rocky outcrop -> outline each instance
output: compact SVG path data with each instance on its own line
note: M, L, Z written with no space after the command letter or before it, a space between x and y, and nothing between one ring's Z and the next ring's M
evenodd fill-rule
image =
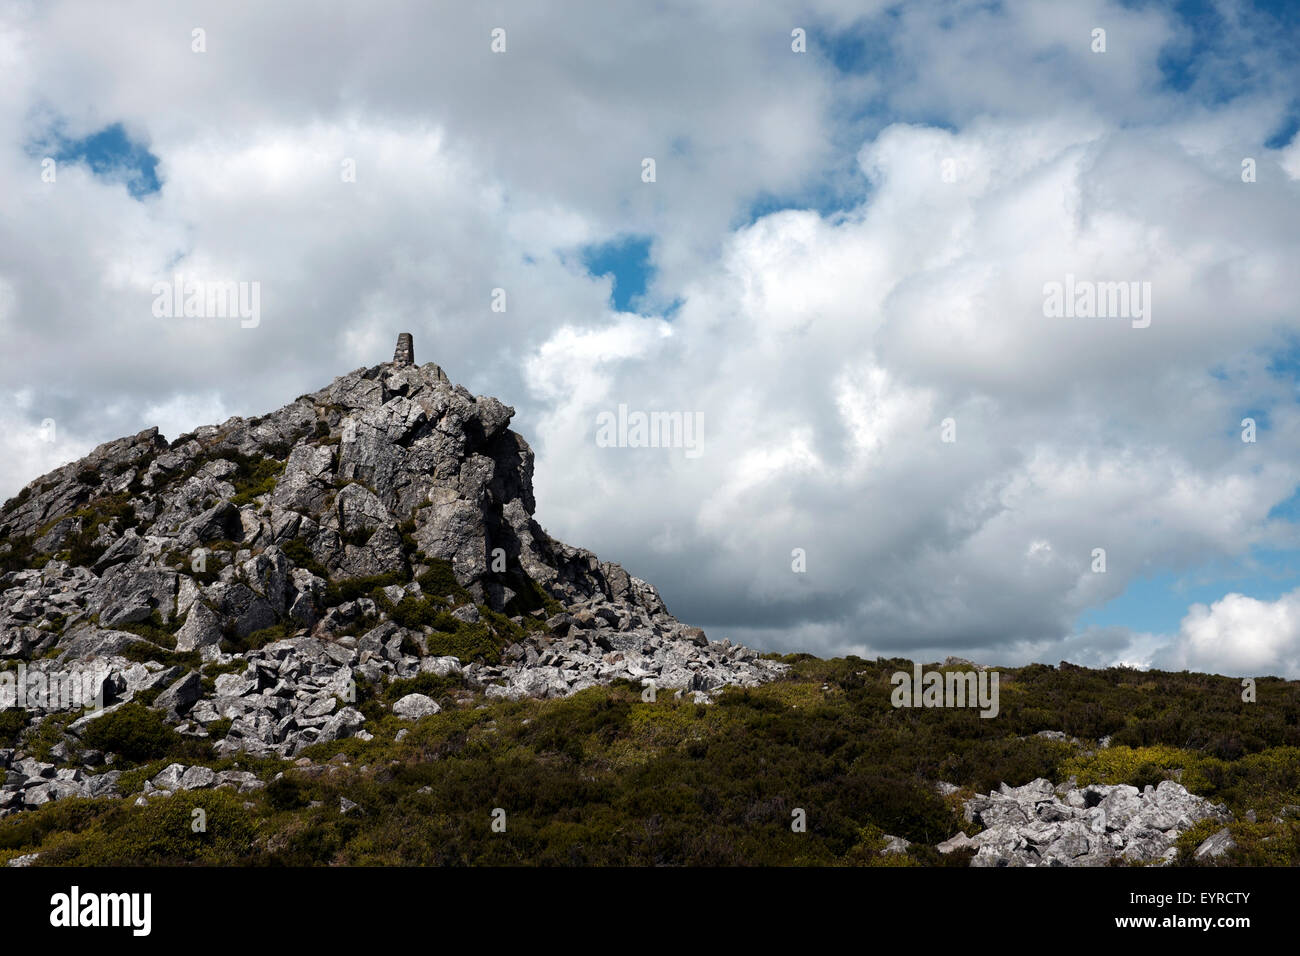
M63 768L31 758L12 760L9 751L0 751L0 767L7 766L3 783L0 787L0 807L7 812L35 808L59 799L68 798L123 797L117 784L122 774L118 771L98 768L98 772L79 768ZM187 767L175 762L144 783L142 797L170 794L180 790L229 789L243 794L262 788L266 785L251 772L238 770L215 771L203 766Z
M4 773L3 781L0 785L0 816L25 809L32 809L61 798L76 797L101 797L121 796L116 788L119 772L109 770L97 773L80 767L62 767L30 757L16 758L12 750L0 750L0 768Z
M618 615L636 611L662 624L675 624L653 587L617 566L551 538L533 519L532 452L524 438L507 428L514 409L451 384L439 366L393 363L350 372L327 387L264 417L202 427L168 444L154 429L101 446L88 456L34 481L0 513L0 556L12 565L22 553L32 571L0 579L6 585L0 615L8 655L28 653L76 623L94 618L100 627L187 615L197 601L242 633L289 619L316 633L331 606L322 599L327 582L382 575L415 579L428 561L449 561L457 583L496 611L532 602L534 586L563 605L604 599Z
M969 838L964 832L937 847L942 853L970 846L977 850L970 864L977 866L1100 866L1118 858L1132 862L1171 862L1176 852L1173 845L1182 833L1204 819L1229 820L1227 808L1190 793L1180 784L1170 780L1140 790L1130 785L1055 786L1042 777L1018 788L1003 784L999 791L964 801L965 818L986 828Z
M466 690L491 697L560 696L621 678L703 700L722 686L755 684L779 675L785 667L674 619L653 586L587 551L553 539L534 519L533 454L524 438L507 427L515 411L494 398L474 396L431 363L416 367L411 336L402 334L392 362L354 371L268 415L207 426L168 442L153 428L113 441L33 482L0 510L0 656L61 669L89 662L102 669L111 704L144 698L182 732L203 737L212 726L230 724L218 749L290 757L314 743L365 733L363 715L347 703L357 679L374 685L427 673L458 678ZM401 716L413 719L435 711L420 700L405 700ZM79 781L59 778L58 793Z
M563 635L532 643L515 645L508 649L502 666L480 668L475 675L489 682L487 697L560 696L621 678L657 690L693 693L697 700L708 701L708 693L727 685L752 686L778 673L752 650L725 640L716 643L703 640L702 630L674 625L667 626L637 610L623 608L617 618L609 604L597 601L578 606L577 615L558 615L581 623L547 622L555 630L562 630Z

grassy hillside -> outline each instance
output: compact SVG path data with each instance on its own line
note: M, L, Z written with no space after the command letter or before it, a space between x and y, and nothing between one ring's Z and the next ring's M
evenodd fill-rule
M270 785L251 795L196 790L134 806L134 800L64 800L0 821L0 860L39 851L42 864L389 864L888 865L965 864L967 856L942 857L931 846L964 828L959 799L1006 782L1017 786L1037 777L1138 785L1178 778L1191 791L1227 804L1236 816L1231 864L1300 865L1300 683L1261 679L1256 703L1243 703L1239 680L1204 675L1035 666L1001 671L1001 713L984 720L973 710L892 708L889 675L910 662L790 657L791 676L755 690L727 690L713 705L697 705L663 693L651 704L631 685L594 688L560 701L485 702L448 680L428 677L362 692L372 741L353 739L314 747L299 762L238 760ZM121 788L131 794L171 760L231 769L237 761L212 759L206 746L153 728L143 708L108 729L129 741L134 760ZM392 718L385 705L414 689L440 698L445 711L412 724ZM885 832L919 843L903 856L880 856ZM806 810L807 832L791 832L792 810ZM207 832L192 832L193 809L206 812ZM1079 743L1032 736L1044 730L1063 731ZM933 786L941 779L963 790L941 798ZM1190 849L1206 835L1198 827L1179 840ZM494 808L505 810L505 833L492 830Z

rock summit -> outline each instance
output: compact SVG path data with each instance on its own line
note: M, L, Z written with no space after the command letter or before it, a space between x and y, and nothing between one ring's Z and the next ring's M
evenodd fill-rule
M221 749L290 756L313 743L365 732L363 715L345 702L356 680L379 683L431 674L455 677L488 697L559 696L618 679L703 700L725 685L752 685L781 674L784 666L675 620L652 585L589 552L553 539L534 519L533 452L523 437L508 427L515 410L492 397L475 397L432 363L415 366L413 337L403 332L392 362L356 370L266 415L198 428L169 442L153 428L111 442L29 484L0 511L0 657L64 672L75 665L97 668L109 708L144 695L183 733L201 734L230 721ZM410 698L401 709L412 718L435 711L430 700Z

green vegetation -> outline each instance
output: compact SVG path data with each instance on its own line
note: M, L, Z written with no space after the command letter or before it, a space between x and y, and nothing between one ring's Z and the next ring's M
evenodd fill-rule
M411 693L423 694L437 700L445 700L450 692L463 687L462 680L454 677L440 677L431 673L422 673L412 678L394 680L385 685L378 697L390 704ZM359 701L365 701L364 691L359 683L358 687Z
M140 762L166 757L188 758L191 763L210 757L210 749L204 741L182 737L166 723L161 713L133 701L92 721L81 736L87 746L94 749L118 754L127 761Z
M0 513L6 513L19 507L29 499L32 490L30 485L20 490L19 493L12 498L8 499L0 509Z
M32 726L23 739L23 747L31 754L41 761L53 761L52 748L64 740L65 729L81 714L74 711L65 711L49 715Z
M207 552L203 571L195 570L193 554L183 551L175 550L167 552L162 563L191 577L201 585L206 586L215 582L226 564L233 561L234 556L242 546L238 543L228 540L220 540L205 543L200 547Z
M427 674L381 686L357 683L357 701L373 737L318 744L302 754L317 763L348 761L332 773L312 773L284 761L261 761L256 772L273 787L226 801L207 792L151 801L62 801L0 821L0 859L40 850L45 863L155 864L168 862L309 865L339 864L961 865L966 859L938 855L932 845L969 826L959 815L962 797L1039 778L1142 784L1172 778L1234 811L1232 863L1300 865L1300 683L1260 680L1257 703L1243 703L1234 679L1201 675L1033 666L1001 672L999 717L983 720L975 709L894 709L889 675L912 667L908 661L822 660L792 655L790 676L758 688L727 690L711 705L698 705L661 690L657 703L643 701L640 687L623 682L558 700L486 701L456 680ZM87 746L131 752L122 790L131 794L169 761L202 762L210 742L182 738L146 711L131 704L93 724ZM438 699L444 710L414 723L393 717L390 705L409 692ZM177 824L194 805L209 811L206 837ZM1216 825L1202 825L1180 839L1181 864ZM880 856L884 833L917 843L904 855ZM1082 739L1080 745L1033 736L1041 730L1063 730ZM489 825L493 807L507 810L508 830L493 834ZM962 792L942 799L932 786L937 779L956 783ZM807 833L789 829L795 807L807 811ZM1116 741L1108 750L1096 745L1104 734ZM341 815L342 797L359 807ZM215 740L230 727L209 728Z
M204 665L201 672L201 693L205 696L211 696L215 694L215 682L217 677L223 674L243 672L247 666L247 662L241 658L235 658L230 663L224 664L209 663Z
M376 590L384 587L406 583L406 576L399 572L391 572L385 574L333 581L328 584L324 597L324 607L332 607L370 595Z
M253 632L242 638L233 632L227 632L221 643L222 650L228 653L242 654L262 647L271 643L293 637L298 627L296 623L287 620Z
M395 605L389 601L381 589L376 589L371 596L393 621L404 627L416 629L420 629L426 626L438 627L447 620L454 622L452 627L443 629L454 630L459 623L447 611L448 606L445 600L427 595L416 597L408 595Z
M417 552L415 557L418 562L428 566L428 569L416 577L424 594L436 597L450 597L458 604L472 602L472 597L457 580L450 562L442 559L429 558L422 553Z
M148 643L135 643L128 645L120 651L120 656L129 660L143 663L153 661L160 663L166 667L179 666L188 670L198 670L202 665L201 656L198 651L176 651L176 634L183 623L183 617L165 623L158 612L154 611L149 620L142 622L122 623L115 625L115 629L141 637Z
M544 621L530 615L523 616L520 623L515 623L513 619L501 613L493 611L486 605L478 605L480 617L494 628L501 635L506 638L505 645L518 641L522 641L532 633L544 633L546 629Z
M128 660L144 663L154 661L162 664L166 667L179 666L188 670L198 669L201 664L201 658L198 651L181 652L156 645L132 644L121 650L120 655Z
M465 622L453 616L445 599L428 594L419 596L405 595L399 603L391 602L378 585L368 595L389 618L403 627L419 631L427 627L434 629L425 642L425 652L437 656L454 656L466 664L477 660L492 664L499 663L502 649L523 636L523 629L501 615L493 613L484 605L479 606L480 617L492 621L482 620L476 623ZM417 648L403 648L407 653L420 653ZM374 625L368 619L365 630Z
M480 622L463 622L450 614L452 606L473 603L472 595L457 581L450 561L430 557L420 551L414 537L415 523L409 520L399 527L407 567L402 571L333 581L303 540L291 540L281 547L295 566L305 568L328 582L322 601L324 608L334 607L366 596L374 601L379 610L401 626L415 630L434 629L425 642L425 652L439 656L453 655L463 662L499 663L503 648L533 632L545 629L542 621L531 615L539 607L551 615L563 608L538 585L520 571L495 576L517 593L503 615L479 604ZM241 651L292 635L294 627L287 622L240 642L229 636L223 646L227 651ZM410 581L415 565L424 568L415 579L421 587L421 596L407 595L393 603L382 589ZM344 631L357 637L379 622L373 615L356 622ZM358 544L369 535L359 533L343 540ZM412 646L403 649L408 653L418 653L420 649ZM522 625L510 619L522 615Z
M118 535L135 526L139 523L128 493L117 493L92 500L69 516L81 519L81 529L69 537L60 555L74 565L90 567L96 563L111 543L95 544L101 533L101 526L115 521ZM50 522L38 532L38 537L48 532L62 517Z
M26 570L33 567L43 567L48 558L44 555L38 554L34 549L32 540L25 537L9 537L5 543L9 546L4 550L0 552L0 575L15 571Z
M329 572L315 557L305 542L299 539L294 539L281 545L281 549L289 560L297 567L302 568L317 576L329 580Z
M0 711L0 748L11 748L16 746L19 736L25 727L27 719L27 710L18 708L8 708Z
M221 452L221 457L233 462L237 468L236 473L228 479L234 485L235 493L231 500L233 504L240 507L252 503L258 497L269 493L274 490L275 484L285 468L286 462L267 457L252 457L231 451Z
M230 860L246 852L258 829L258 819L244 807L244 799L229 791L207 791L178 792L168 799L150 801L145 807L128 806L124 801L65 800L49 805L55 811L47 821L21 821L15 830L35 836L48 836L49 848L43 855L43 862L55 865L105 866L127 858L139 864L166 865L184 863L212 864ZM193 810L202 809L206 819L204 832L195 832ZM0 847L19 834L0 836Z
M236 471L226 478L235 488L231 501L237 506L251 504L256 498L273 490L285 466L291 445L267 447L267 455L246 455L234 449L222 447L207 450L191 459L185 467L168 474L154 484L153 491L158 494L192 477L207 464L221 460L234 463ZM171 443L171 448L175 448L192 439L194 435L183 435ZM144 489L136 480L128 490L132 494L140 494Z
M170 650L174 650L176 643L175 633L183 623L183 619L164 622L159 612L155 610L148 621L140 622L123 623L116 625L115 629L137 635Z
M494 634L491 628L482 622L470 624L445 615L445 620L436 625L438 629L426 639L426 648L429 654L436 656L454 656L464 663L470 663L477 660L490 664L500 663L501 652L509 642Z
M506 576L502 582L517 593L505 606L505 615L510 617L522 615L526 618L537 610L544 610L548 617L564 612L563 606L546 592L536 581L520 571Z

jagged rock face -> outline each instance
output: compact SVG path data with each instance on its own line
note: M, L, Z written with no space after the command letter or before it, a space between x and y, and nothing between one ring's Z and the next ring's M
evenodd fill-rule
M556 696L622 677L672 690L705 692L727 684L754 684L784 670L741 647L711 642L671 616L653 587L613 564L551 538L533 519L533 453L524 439L508 428L513 408L453 385L438 365L393 362L344 374L327 387L260 418L203 427L168 444L154 428L110 443L32 483L0 513L0 658L56 657L61 665L97 658L124 675L112 686L119 700L130 699L147 676L134 670L155 646L139 634L142 625L160 625L175 637L175 649L219 666L248 665L240 680L218 679L216 697L199 694L197 675L166 674L168 680L194 679L160 697L171 717L197 733L216 720L234 721L224 747L290 756L309 744L359 731L360 713L337 714L326 706L355 673L378 682L455 666L468 683L501 696ZM440 633L467 628L496 652L463 651L459 661L436 648ZM409 337L398 349L398 359L414 357Z
M51 569L61 593L94 591L85 610L105 624L186 612L176 602L193 550L221 541L239 566L221 571L223 588L203 594L226 621L244 616L246 627L276 620L307 595L296 612L308 627L322 611L282 548L296 541L336 580L409 570L405 532L428 557L450 560L457 580L496 610L517 596L509 578L522 572L563 602L602 596L661 618L666 612L653 588L583 550L566 547L548 536L533 519L532 452L523 438L506 427L514 411L493 398L476 398L450 382L436 365L398 367L390 363L342 376L329 387L259 419L206 427L167 445L154 429L98 447L90 456L41 478L0 517L0 532L10 541L26 538L39 554L60 555L91 519L81 513L115 497L128 500L133 512L96 525L90 566ZM272 490L250 501L235 496L243 459L283 468ZM8 629L33 627L32 606L16 597L3 605ZM492 572L494 558L505 573Z
M1105 866L1112 860L1169 862L1176 852L1172 846L1181 834L1203 819L1229 820L1227 808L1190 793L1181 785L1169 779L1140 790L1128 785L1055 786L1041 778L1018 788L1003 784L999 791L964 802L966 821L982 823L986 828L971 838L962 833L938 847L943 852L970 846L978 849L971 862L973 866Z

